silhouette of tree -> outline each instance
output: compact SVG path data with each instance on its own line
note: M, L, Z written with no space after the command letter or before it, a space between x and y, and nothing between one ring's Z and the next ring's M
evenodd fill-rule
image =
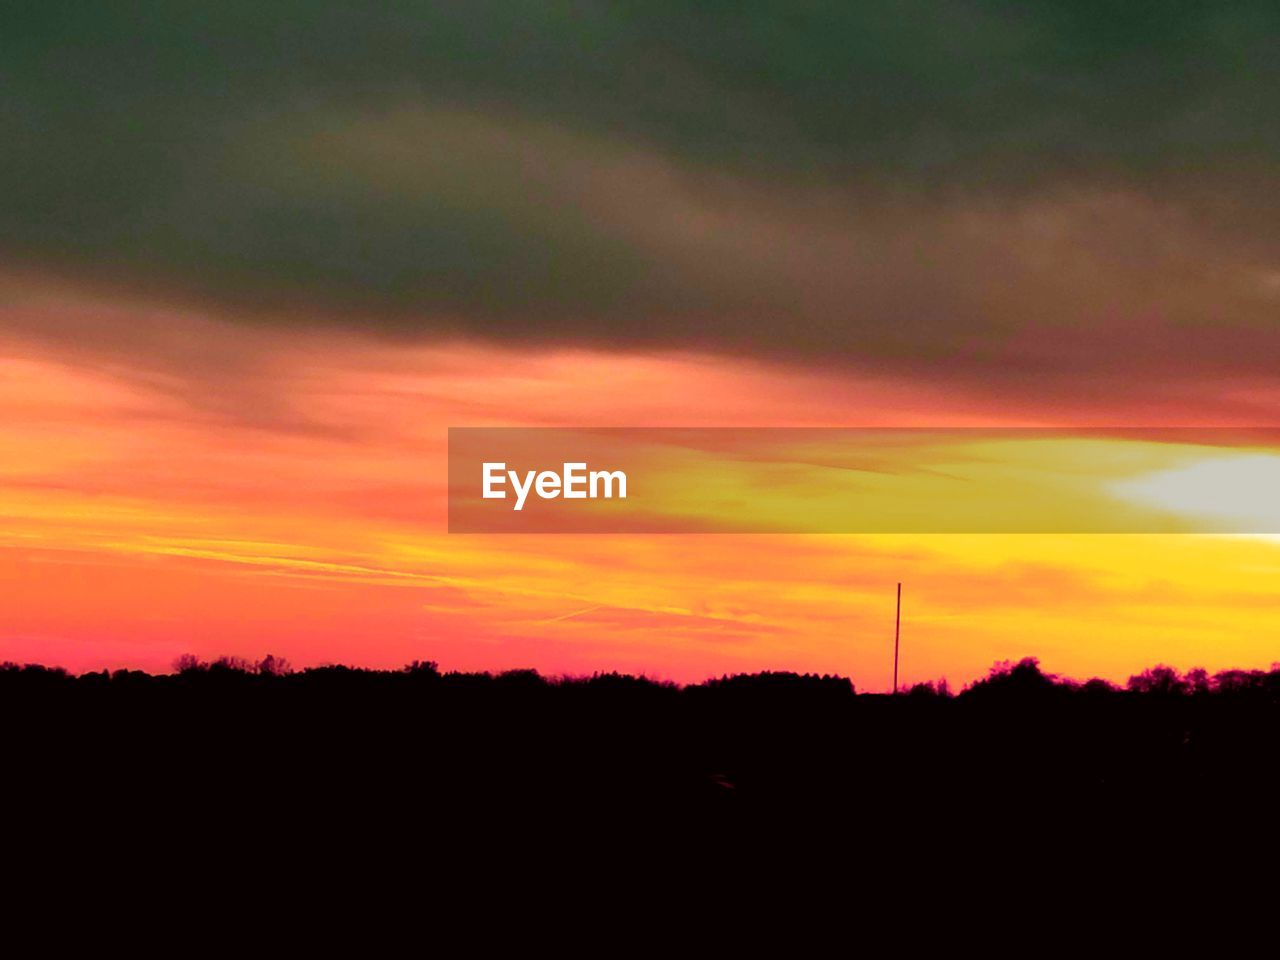
M268 654L254 665L254 671L260 675L271 676L285 676L293 672L290 664L287 659Z
M174 672L179 674L199 671L208 669L208 664L201 661L195 655L188 653L184 653L175 659L173 663L173 668Z
M1179 696L1188 693L1191 687L1180 675L1176 669L1163 665L1158 665L1131 677L1128 682L1128 689L1134 692L1162 696Z
M1047 694L1054 693L1071 685L1060 682L1057 677L1043 673L1036 658L1028 657L1016 662L1001 661L993 665L987 677L971 684L964 693L971 697L992 697L1034 700Z
M650 822L662 812L715 829L750 831L751 818L782 818L794 826L820 822L926 829L950 817L953 830L1001 829L1026 812L1059 829L1093 811L1102 819L1134 810L1174 809L1187 818L1201 817L1219 798L1230 798L1232 823L1246 822L1251 806L1280 791L1280 671L1228 670L1214 675L1159 666L1135 675L1123 689L1100 679L1077 683L1046 674L1034 658L1002 663L955 696L944 682L915 684L905 696L859 695L849 678L778 671L729 676L685 686L614 673L548 678L532 670L444 674L429 660L386 671L332 665L292 671L283 657L202 659L184 654L163 677L127 670L71 675L63 669L0 664L0 721L10 731L8 781L39 786L46 796L86 797L86 783L111 785L93 801L127 820L129 810L200 808L208 818L232 817L248 837L265 810L322 811L330 823L413 822L457 830L521 821L537 836L585 811L602 812L613 826Z

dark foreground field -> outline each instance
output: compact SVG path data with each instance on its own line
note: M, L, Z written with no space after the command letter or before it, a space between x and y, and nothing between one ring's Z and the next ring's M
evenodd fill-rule
M441 674L430 663L387 673L337 667L289 672L270 659L261 665L188 663L172 676L125 672L74 676L38 667L0 667L0 719L5 735L2 801L6 855L20 843L35 850L25 861L6 857L7 871L32 890L59 892L69 883L131 895L124 879L144 866L151 887L181 897L209 882L223 895L273 897L287 890L379 887L405 897L430 880L469 900L483 902L505 883L513 897L566 898L559 883L570 873L579 889L609 900L620 877L653 897L682 884L701 897L730 887L809 884L837 897L836 909L875 909L840 892L855 879L896 905L974 897L987 909L1003 909L1016 898L1043 903L1051 883L1072 898L1119 904L1150 890L1177 904L1193 883L1212 888L1234 880L1256 894L1255 870L1270 876L1280 774L1280 671L1180 675L1157 668L1120 687L1047 678L1032 661L1003 666L958 695L926 687L895 696L857 694L848 679L778 673L731 677L685 688L617 675L551 681L533 673Z
M620 675L551 681L529 671L495 675L441 674L430 663L387 673L334 667L289 673L270 660L261 665L189 663L173 676L123 672L76 676L36 667L0 668L0 715L8 740L9 802L44 812L63 810L71 822L121 818L153 828L214 822L271 830L275 824L441 831L466 823L539 829L583 823L674 823L711 829L785 822L859 829L873 823L918 835L960 820L969 827L1017 824L1052 836L1079 824L1168 816L1187 824L1225 806L1237 824L1272 808L1280 778L1280 671L1180 675L1163 669L1150 670L1121 689L1098 681L1081 684L1046 677L1032 661L1002 666L957 696L923 686L896 697L857 694L848 679L778 673L731 677L684 688Z

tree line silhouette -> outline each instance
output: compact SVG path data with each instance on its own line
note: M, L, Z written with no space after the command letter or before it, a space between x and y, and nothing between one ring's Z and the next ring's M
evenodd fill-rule
M987 676L954 695L944 682L918 684L897 696L858 693L848 678L777 672L730 676L686 686L615 673L552 679L527 669L490 674L441 672L433 662L416 662L398 671L331 666L294 671L284 659L269 656L259 661L180 659L169 676L122 670L74 676L58 668L0 665L0 718L16 736L10 758L44 773L25 782L79 790L109 780L140 803L166 810L214 804L225 816L251 816L260 798L328 798L354 808L368 804L470 814L482 809L520 816L536 809L633 809L717 818L781 809L901 811L945 793L981 811L1082 809L1260 794L1280 784L1280 669L1209 673L1154 666L1119 686L1100 680L1077 682L1045 674L1034 659L997 664ZM55 788L45 800L56 804L66 791Z
M1000 864L1010 891L1028 871L1112 881L1121 896L1125 875L1103 869L1121 850L1151 876L1185 877L1187 851L1229 847L1244 856L1271 827L1280 790L1280 669L1181 672L1158 665L1119 685L1100 680L1078 682L1045 673L1034 658L997 664L986 677L955 693L943 682L918 684L897 695L858 693L849 678L776 672L729 676L685 686L617 673L551 679L529 669L492 673L443 672L431 661L385 671L333 665L294 671L284 658L202 660L187 656L164 676L128 670L75 674L40 666L0 665L0 721L6 734L0 800L10 835L56 836L78 855L107 866L147 854L179 872L221 861L240 871L238 883L266 881L287 864L292 876L411 869L476 884L490 884L495 863L534 871L585 846L602 870L673 880L658 851L676 846L724 874L758 875L754 867L783 854L808 877L868 858L914 889L929 882L951 897L955 881L942 862ZM60 861L46 851L33 862L56 873Z

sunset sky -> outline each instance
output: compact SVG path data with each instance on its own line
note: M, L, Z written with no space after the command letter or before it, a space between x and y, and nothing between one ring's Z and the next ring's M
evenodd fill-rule
M169 3L32 5L0 34L0 660L165 671L180 653L390 666L431 658L447 669L622 670L685 681L760 668L842 673L872 691L889 685L895 583L904 581L903 677L967 682L1001 659L1038 656L1048 671L1120 680L1149 665L1253 667L1280 661L1280 537L1185 535L468 535L445 532L448 427L1066 426L1070 427L1280 426L1280 10L1274 3L718 2ZM1179 459L1180 475L1214 484L1220 449ZM1263 488L1256 502L1259 535L1280 530ZM1280 450L1248 451L1265 485Z

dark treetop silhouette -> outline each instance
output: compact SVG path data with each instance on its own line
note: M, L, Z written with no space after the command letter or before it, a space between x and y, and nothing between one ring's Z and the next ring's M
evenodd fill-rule
M857 693L848 678L785 673L730 676L687 687L616 674L549 680L530 670L491 674L442 673L430 662L388 672L335 666L292 672L281 659L203 663L187 656L171 676L122 671L77 675L38 666L0 666L0 721L8 733L2 808L10 838L36 841L36 855L10 872L52 889L82 874L116 885L121 864L147 863L156 877L258 888L268 903L285 886L381 881L405 896L404 875L486 898L500 881L520 897L549 889L547 871L574 854L578 880L605 893L604 877L625 877L647 890L832 876L867 879L886 897L900 887L945 903L966 890L989 903L1046 896L1031 876L1097 897L1128 897L1140 867L1150 884L1186 885L1189 851L1259 859L1280 782L1280 671L1179 672L1156 666L1119 687L1097 679L1082 683L1047 676L1033 659L997 665L987 677L954 696L944 683L917 685L896 696ZM999 897L976 881L1003 883ZM673 867L674 852L692 864Z
M12 732L9 769L25 768L20 795L42 807L93 796L92 808L115 804L144 820L213 809L221 819L253 822L265 805L288 808L293 816L338 812L342 818L399 809L423 817L513 820L580 813L706 818L708 824L801 810L856 820L928 809L928 824L1009 816L1040 819L1180 805L1203 812L1205 801L1230 795L1237 817L1279 782L1274 762L1280 742L1280 670L1179 673L1159 666L1132 678L1124 689L1099 680L1073 682L1045 675L1033 659L997 665L986 678L953 696L944 683L918 685L897 696L858 694L847 678L782 673L731 676L687 687L616 674L549 680L530 670L491 674L443 673L423 662L392 672L326 666L293 673L282 660L201 662L187 656L172 676L123 671L72 676L54 668L8 665L0 668L0 720Z

